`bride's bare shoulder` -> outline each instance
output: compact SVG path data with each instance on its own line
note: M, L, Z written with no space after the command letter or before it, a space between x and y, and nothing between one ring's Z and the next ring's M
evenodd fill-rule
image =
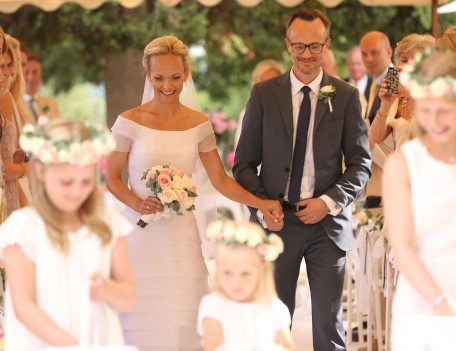
M199 111L189 109L189 113L192 123L195 126L204 123L209 120L209 117L205 114Z
M132 109L127 110L118 115L119 116L132 121L137 122L139 121L144 113L144 112L141 108L141 106L139 106Z

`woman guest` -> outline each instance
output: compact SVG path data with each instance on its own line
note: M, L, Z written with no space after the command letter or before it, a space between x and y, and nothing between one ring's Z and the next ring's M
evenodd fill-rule
M379 91L379 95L381 103L373 122L369 130L369 140L371 144L378 144L382 142L391 134L394 144L394 149L396 149L406 141L409 137L409 126L415 114L415 104L408 91L401 86L399 86L397 94L388 94L386 86L386 78L385 78ZM413 58L415 53L422 51L429 47L434 47L435 43L435 38L429 35L410 34L397 43L394 55L396 67L401 68Z

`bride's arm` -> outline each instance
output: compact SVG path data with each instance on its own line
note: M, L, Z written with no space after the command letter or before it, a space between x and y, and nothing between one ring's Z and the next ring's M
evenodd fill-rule
M400 271L412 285L434 309L435 314L450 315L454 315L456 310L451 301L447 300L447 298L441 299L446 293L437 283L416 251L415 234L416 230L413 224L413 217L411 199L412 194L410 184L410 180L404 155L400 152L396 152L390 156L385 165L382 185L385 216L389 241L394 251L394 256ZM432 202L432 198L427 200Z
M158 211L162 211L163 207L158 199L150 196L144 199L139 198L136 194L134 194L122 180L122 172L126 164L129 152L113 151L108 159L106 177L106 185L108 189L116 198L127 206L142 214L154 213ZM150 206L151 210L147 210L148 206Z
M227 175L216 148L211 151L199 153L200 158L212 184L221 194L234 201L239 202L251 207L257 208L267 217L272 221L275 219L281 221L283 217L281 207L279 202L275 200L265 200L255 196L240 185ZM275 216L271 213L275 210L277 212Z

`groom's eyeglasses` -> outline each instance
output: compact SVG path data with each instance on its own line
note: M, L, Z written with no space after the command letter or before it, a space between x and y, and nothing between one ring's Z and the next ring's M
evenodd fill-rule
M293 53L298 54L304 53L307 48L309 48L310 53L315 54L320 54L322 51L324 46L325 46L329 39L327 39L324 44L318 43L305 44L301 43L290 43L291 48Z

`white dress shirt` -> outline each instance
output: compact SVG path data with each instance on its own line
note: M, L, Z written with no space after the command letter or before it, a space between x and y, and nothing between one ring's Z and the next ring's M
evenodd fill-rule
M360 80L356 81L350 78L349 81L351 84L357 87L359 91L360 91L364 94L365 91L368 83L368 76L366 73Z

